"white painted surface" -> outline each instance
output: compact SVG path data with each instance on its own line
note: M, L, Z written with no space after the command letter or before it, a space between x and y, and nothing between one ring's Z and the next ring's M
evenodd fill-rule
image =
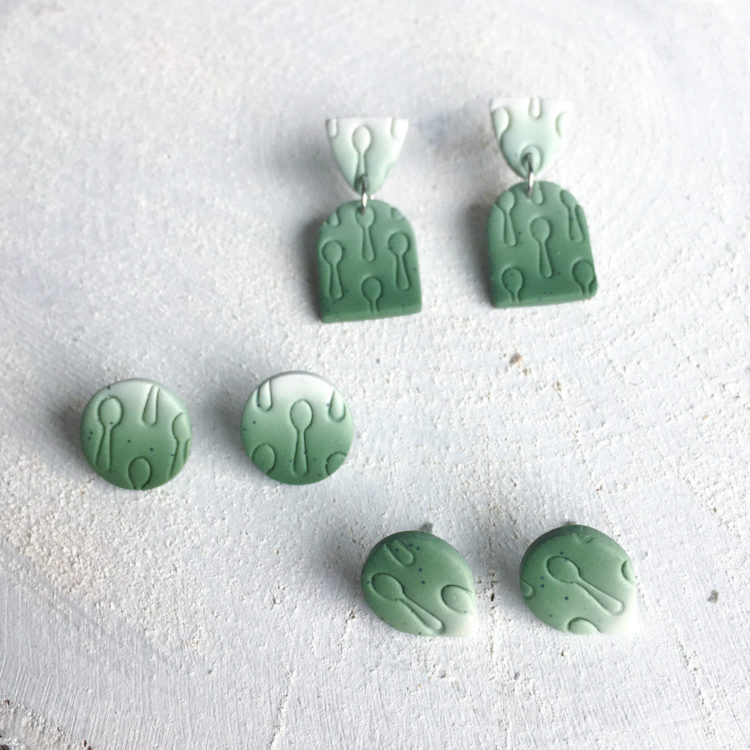
M748 607L749 227L747 4L726 2L354 3L42 0L2 3L0 101L0 312L0 735L9 748L184 748L739 748L749 746ZM491 202L515 180L499 156L486 107L490 96L537 94L570 98L577 106L568 149L547 176L572 191L587 211L600 283L599 295L587 304L498 312L489 305L484 227ZM314 238L320 221L352 194L338 175L325 137L324 118L355 113L408 116L411 135L381 197L402 209L418 233L425 304L420 316L367 323L321 325L314 306ZM567 637L534 621L517 594L517 566L528 542L567 519L589 524L615 537L631 555L640 582L641 628L630 640ZM368 612L358 591L358 570L370 546L387 533L428 521L466 556L476 573L481 619L472 641L421 640L390 631ZM309 487L281 487L259 474L243 453L238 427L243 402L263 377L290 368L321 372L339 387L354 413L357 437L348 461L329 481ZM189 406L196 434L193 456L176 481L138 495L107 486L90 470L76 445L79 411L102 384L129 376L151 377L171 386Z

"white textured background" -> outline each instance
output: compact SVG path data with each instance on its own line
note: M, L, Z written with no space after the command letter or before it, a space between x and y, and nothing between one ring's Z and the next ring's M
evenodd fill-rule
M750 744L748 458L750 454L749 188L750 12L745 2L334 2L6 0L0 3L0 742L11 748L428 748L744 748ZM514 180L493 141L486 101L492 96L536 94L569 98L577 105L569 147L547 177L571 190L587 211L600 285L598 297L584 304L502 311L489 305L485 225L492 201ZM403 155L380 196L405 211L418 235L425 310L417 316L357 324L320 324L314 303L314 245L318 224L351 193L336 172L322 125L327 115L400 115L412 121ZM542 532L571 519L613 535L631 555L639 578L641 629L630 639L567 637L534 621L517 592L517 567L526 545ZM482 616L472 641L418 639L391 631L368 611L358 591L358 571L369 548L385 534L427 522L464 554L475 572ZM311 487L281 486L262 476L243 454L238 424L243 403L260 379L286 369L308 369L328 376L348 399L357 426L353 452L336 477ZM78 415L91 394L108 381L145 376L170 385L188 404L195 430L193 456L178 479L140 495L110 487L90 470L77 446Z

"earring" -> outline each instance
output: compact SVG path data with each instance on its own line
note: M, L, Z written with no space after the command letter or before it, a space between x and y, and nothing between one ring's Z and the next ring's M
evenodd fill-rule
M492 297L495 307L559 303L588 298L595 294L597 285L585 216L581 207L570 193L552 182L537 182L539 176L555 159L562 146L572 106L568 101L531 99L497 99L490 102L492 123L502 153L509 166L525 180L500 195L492 208L488 226Z
M415 313L421 310L421 290L414 233L410 224L397 209L384 202L372 199L371 195L380 189L399 155L408 129L408 123L405 119L383 118L338 118L326 121L327 133L334 157L345 180L360 196L359 200L346 203L339 207L321 227L318 239L319 292L321 315L324 322L361 320Z
M636 596L632 564L624 550L611 538L595 529L579 525L567 525L544 534L531 544L522 560L520 572L521 591L528 607L539 619L556 629L576 634L628 632L634 625L636 617Z
M192 437L191 423L185 407L178 397L166 387L146 379L128 379L106 386L94 395L84 409L81 424L81 443L85 456L97 473L116 486L127 489L143 490L158 487L173 478L183 467L189 455Z
M424 530L399 532L380 541L370 552L362 569L361 585L367 603L378 616L394 628L410 634L436 636L469 636L474 630L477 612L476 597L472 572L463 557L448 543Z
M350 449L353 437L353 422L348 408L339 392L322 377L307 372L286 372L274 376L261 383L247 401L242 418L242 438L247 454L262 472L279 482L296 485L317 482L333 474L343 463Z

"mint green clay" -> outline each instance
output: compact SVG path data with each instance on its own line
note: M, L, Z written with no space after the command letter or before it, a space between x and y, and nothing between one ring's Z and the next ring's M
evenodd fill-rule
M258 468L270 477L280 482L297 485L320 481L335 472L343 463L351 446L353 435L353 425L350 413L341 395L323 377L305 372L288 372L276 375L263 382L252 394L245 407L242 418L242 437L246 451Z
M132 379L118 382L105 387L93 396L83 412L81 424L81 446L90 464L101 476L113 484L126 489L145 490L160 486L170 480L182 469L189 455L192 437L191 423L184 405L175 394L165 387L149 380Z
M507 307L568 302L592 297L598 289L585 216L581 207L569 192L550 182L536 182L529 198L526 183L519 183L499 196L492 208L488 227L492 297L495 307Z
M378 200L370 200L363 212L359 200L341 205L321 227L318 241L319 291L322 320L327 322L360 320L416 313L421 309L421 290L415 237L411 226L399 211L388 204Z
M402 149L408 130L408 120L399 118L346 117L326 120L326 130L334 157L345 180L358 193L361 189L361 178L367 176L367 192L373 194L380 189L388 176Z
M570 117L573 107L571 102L555 99L541 99L536 97L524 98L498 98L490 101L491 118L501 152L511 168L522 177L527 177L529 164L537 178L553 163L564 145Z
M549 532L540 537L528 548L521 563L520 580L521 591L528 607L542 621L556 629L576 634L603 633L620 633L630 631L636 622L636 595L632 565L626 553L613 539L596 530L582 525L567 525Z
M366 601L375 613L393 628L416 635L465 637L472 634L476 621L476 597L472 572L464 559L451 545L432 534L420 531L404 531L392 535L379 542L371 551L363 567L361 578L361 584Z

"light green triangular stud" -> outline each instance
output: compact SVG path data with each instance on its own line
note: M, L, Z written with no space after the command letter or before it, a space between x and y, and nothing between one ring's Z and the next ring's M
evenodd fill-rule
M498 98L491 100L490 105L492 124L503 156L514 171L522 177L528 177L528 161L536 177L553 163L564 145L567 127L573 107L571 102L555 99L541 99L534 97L526 98Z
M333 154L341 172L349 185L356 191L362 192L361 177L367 176L367 192L372 195L381 188L400 153L408 130L408 120L396 118L359 118L334 118L326 121L326 129Z

